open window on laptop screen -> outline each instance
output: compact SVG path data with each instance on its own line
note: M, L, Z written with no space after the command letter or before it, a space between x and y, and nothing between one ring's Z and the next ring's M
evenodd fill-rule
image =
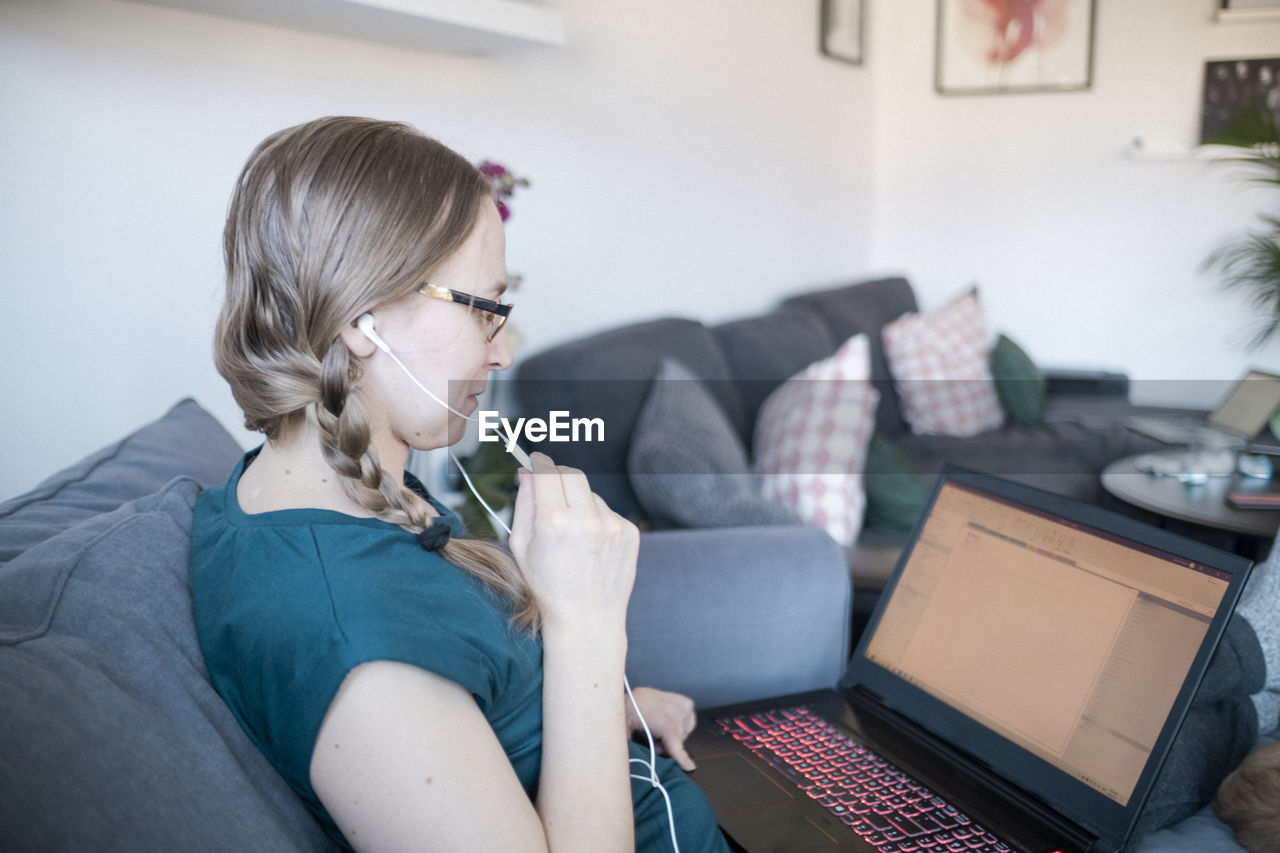
M1097 811L1100 796L1113 805L1102 808L1119 824L1137 814L1129 806L1137 791L1143 797L1186 708L1174 708L1196 685L1244 580L1232 573L1249 563L1118 517L1099 527L1052 511L1055 496L1042 495L1029 505L956 478L944 478L893 586L858 654L892 677L872 680L890 699L922 690L934 703L905 702L907 716L961 744L972 744L976 755L1016 778L1043 779L1045 773L1017 771L1029 761L1047 762L1064 777L1038 794L1064 806ZM979 727L998 736L968 738ZM1029 756L1012 755L1007 744L1016 745ZM1222 569L1215 556L1226 556L1229 566Z

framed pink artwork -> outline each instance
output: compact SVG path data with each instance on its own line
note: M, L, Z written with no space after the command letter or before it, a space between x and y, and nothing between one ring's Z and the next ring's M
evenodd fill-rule
M1095 0L937 0L935 88L943 95L1070 91L1088 90L1092 82Z

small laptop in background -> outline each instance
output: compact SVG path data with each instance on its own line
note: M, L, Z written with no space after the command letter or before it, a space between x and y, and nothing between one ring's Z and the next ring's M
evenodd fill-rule
M1251 441L1260 434L1280 405L1280 376L1251 368L1233 386L1215 410L1210 413L1206 424L1191 419L1162 416L1133 416L1126 424L1130 429L1168 444L1190 444L1196 439L1198 431L1207 429L1220 435L1228 444Z
M1126 844L1252 567L1249 561L1086 504L1003 480L948 468L943 473L837 689L708 710L686 745L699 766L691 777L706 792L728 837L742 850L961 851L1116 851Z

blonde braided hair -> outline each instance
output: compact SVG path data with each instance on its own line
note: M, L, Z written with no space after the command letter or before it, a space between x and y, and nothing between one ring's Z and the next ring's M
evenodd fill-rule
M369 419L356 389L361 367L338 337L342 328L368 309L408 295L468 237L478 218L479 205L491 199L490 183L461 156L404 124L333 116L290 128L270 136L251 154L233 194L224 235L227 293L215 330L215 362L244 413L246 427L273 439L305 418L319 432L323 455L351 499L375 516L417 535L435 520L428 502L381 469L371 445ZM491 543L451 538L441 552L446 559L474 575L509 604L515 625L536 631L538 609L526 582L509 554Z

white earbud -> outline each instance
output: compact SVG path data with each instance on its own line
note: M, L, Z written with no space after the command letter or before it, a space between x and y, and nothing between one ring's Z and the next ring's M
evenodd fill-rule
M375 329L375 321L372 313L365 313L359 317L356 324L358 329L373 343L381 350L387 354L391 354L389 346L386 343L377 333Z

